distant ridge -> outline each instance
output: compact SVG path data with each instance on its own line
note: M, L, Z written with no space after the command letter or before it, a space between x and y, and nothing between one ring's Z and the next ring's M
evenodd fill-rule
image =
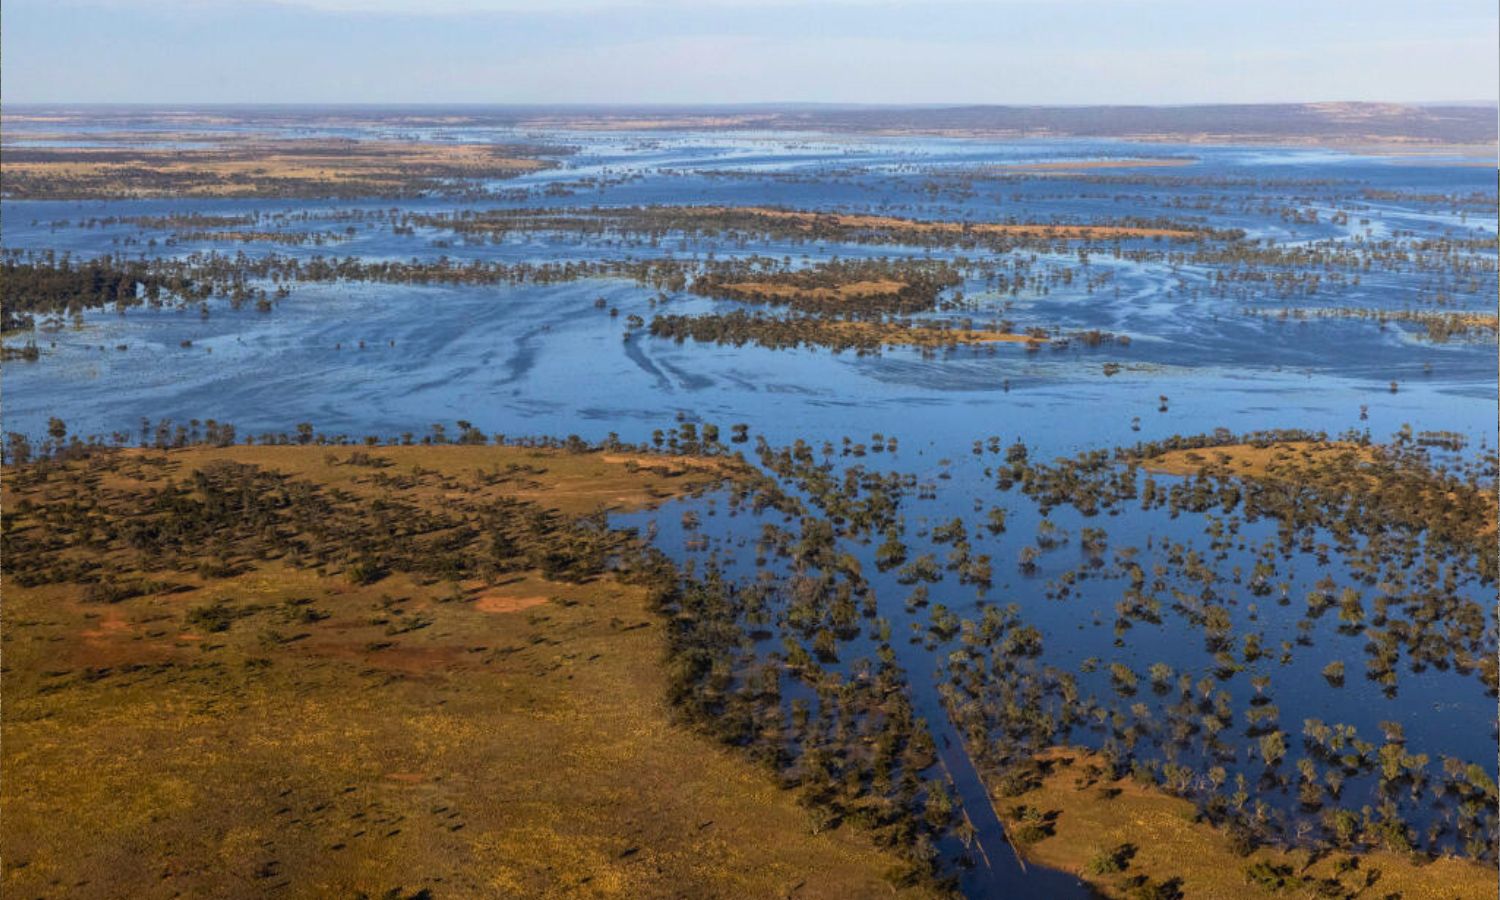
M43 113L82 116L123 127L171 122L208 113L268 124L319 121L356 123L380 120L390 124L419 124L439 119L449 124L621 130L805 130L876 134L924 134L1008 138L1043 137L1104 137L1212 143L1245 142L1259 143L1469 145L1494 144L1498 138L1496 103L1401 104L1366 102L1322 102L1318 103L1250 104L1043 106L1006 105L894 106L822 104L620 105L588 104L546 105L499 104L367 105L211 105L198 106L8 105L5 119L16 124Z
M1424 106L1377 103L1336 102L1332 103L1159 106L1084 106L1080 107L964 106L933 109L827 111L815 115L831 124L859 130L902 130L1043 136L1170 138L1205 140L1409 141L1426 143L1475 144L1495 142L1497 135L1497 110L1495 106L1443 105Z

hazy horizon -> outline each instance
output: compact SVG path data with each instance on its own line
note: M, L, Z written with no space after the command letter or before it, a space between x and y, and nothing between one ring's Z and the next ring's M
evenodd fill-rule
M1306 4L1277 0L1242 9L1176 0L1028 0L915 2L911 0L770 0L559 0L541 11L514 0L10 0L3 9L4 101L9 104L127 103L165 105L284 103L338 104L649 105L716 106L745 104L1086 106L1344 102L1456 105L1497 102L1474 97L1478 87L1500 83L1499 16L1492 2L1445 0L1416 6L1392 0Z
M371 100L349 101L240 101L232 100L165 102L146 100L116 101L64 100L36 101L4 101L6 106L28 108L93 107L107 108L128 107L160 109L183 108L412 108L451 107L485 109L621 109L734 110L854 109L920 110L925 109L985 108L1035 109L1139 108L1167 109L1205 107L1249 107L1347 105L1393 105L1415 108L1463 108L1500 107L1500 99L1413 100L1409 101L1324 99L1301 101L1267 101L1175 103L999 103L952 101L893 103L847 101L789 101L767 100L681 102L619 101L452 101L438 99L417 101L389 101Z

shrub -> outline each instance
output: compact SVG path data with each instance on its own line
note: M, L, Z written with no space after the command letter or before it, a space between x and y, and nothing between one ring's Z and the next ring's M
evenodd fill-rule
M1099 850L1090 860L1087 867L1090 874L1097 875L1114 874L1125 870L1136 852L1134 845L1126 843L1111 848Z
M186 621L192 626L208 633L215 633L227 631L236 619L245 613L228 606L223 600L217 600L210 604L198 607L190 611Z

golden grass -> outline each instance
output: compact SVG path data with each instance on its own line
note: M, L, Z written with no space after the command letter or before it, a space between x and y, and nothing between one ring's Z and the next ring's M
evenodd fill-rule
M1450 318L1466 327L1494 332L1500 329L1500 317L1494 314L1470 313L1464 313L1450 314Z
M1144 460L1142 465L1146 470L1165 474L1191 476L1203 473L1286 482L1319 480L1343 468L1354 470L1379 461L1380 448L1347 442L1282 441L1262 446L1247 444L1232 444L1189 450L1172 450ZM1492 535L1497 531L1497 498L1491 490L1479 495L1491 512L1476 530L1479 536ZM1350 486L1364 490L1379 490L1381 482L1374 472L1350 482ZM1446 498L1451 501L1457 496L1451 491L1445 491ZM1437 494L1429 487L1425 496L1436 498Z
M1093 760L1086 751L1057 747L1040 756L1054 763L1042 786L1001 805L1024 804L1046 813L1056 813L1054 835L1023 847L1027 860L1079 875L1109 897L1129 897L1125 879L1142 873L1158 883L1179 877L1184 897L1212 900L1267 896L1305 896L1295 890L1272 894L1247 880L1245 870L1258 861L1290 866L1294 873L1322 879L1340 877L1350 895L1377 897L1399 896L1405 900L1451 900L1455 898L1494 898L1497 880L1492 867L1450 857L1433 862L1384 851L1361 853L1357 869L1338 877L1334 865L1345 854L1335 854L1310 861L1308 852L1259 849L1246 858L1233 853L1225 836L1211 825L1194 821L1194 805L1128 779L1102 781L1087 772ZM1128 843L1136 849L1124 872L1100 876L1090 872L1089 864L1100 852ZM1369 887L1359 891L1371 873L1379 873ZM1110 799L1104 788L1120 792Z
M502 178L546 167L544 160L506 156L503 148L484 144L440 144L388 141L361 142L329 139L273 140L254 138L206 147L164 150L121 147L73 148L20 148L28 157L18 162L14 153L0 163L0 170L16 189L33 196L60 192L82 196L255 196L279 192L313 192L339 187L373 191L399 191L417 180L433 178Z
M772 297L789 301L837 302L869 297L892 296L909 287L905 281L887 280L856 280L835 285L810 287L782 282L768 282L750 281L725 283L720 287L724 292Z
M1312 308L1284 309L1278 312L1262 311L1255 314L1263 318L1279 321L1305 322L1310 319L1346 319L1375 321L1383 325L1388 322L1409 322L1428 327L1430 336L1445 340L1448 333L1488 332L1491 337L1500 327L1500 319L1495 314L1470 311L1445 312L1421 310L1375 310L1346 307L1316 307Z
M1151 237L1194 237L1196 233L1187 229L1102 225L1060 225L1036 223L976 223L914 220L887 216L784 210L766 207L705 207L684 207L701 215L722 215L728 213L747 213L788 222L809 229L822 222L849 228L869 228L922 233L994 235L1055 238L1068 240Z
M438 897L868 896L890 892L881 875L895 860L849 829L812 835L806 814L764 772L673 724L664 701L661 633L640 589L603 578L584 585L554 583L531 571L495 585L423 583L399 573L365 586L263 560L229 578L170 573L184 589L113 603L84 603L77 584L6 588L3 778L3 893L8 896L133 897L185 895L406 896L425 887ZM521 496L562 511L641 506L711 482L722 463L471 446L379 448L364 452L392 461L385 469L335 464L352 449L312 447L196 449L170 453L173 479L219 459L260 465L373 499L382 490L434 507L451 499L434 478L404 489L375 487L357 476L422 467L456 476L510 464L532 467L513 479L473 488L476 496ZM237 612L228 630L205 633L188 614L217 600ZM305 608L327 617L310 621L292 615ZM7 478L6 506L18 499Z
M344 464L355 451L390 462L387 473L401 473L415 466L463 479L477 472L502 472L513 466L521 467L516 479L505 484L500 493L570 514L581 514L604 508L612 511L638 509L712 485L737 468L735 460L664 455L632 455L603 452L575 453L510 446L452 444L437 446L326 447L285 445L242 445L226 448L190 448L172 452L169 456L183 474L214 460L225 460L267 468L367 497L378 497L384 490L368 482L371 469ZM438 503L459 497L425 483L401 492L404 499ZM467 495L482 496L488 488L470 482L460 489ZM159 451L126 450L130 453L154 454Z
M623 115L540 116L527 119L526 126L532 128L559 128L595 131L666 130L705 130L725 128L737 128L771 121L775 116L763 115L694 115L658 117Z
M1232 444L1188 450L1171 450L1143 461L1142 466L1149 471L1175 475L1195 475L1206 471L1246 477L1294 479L1312 466L1343 462L1368 463L1374 459L1374 449L1349 442L1285 441L1259 446L1248 444Z
M1048 339L1018 333L984 329L951 329L909 326L892 323L880 323L849 321L828 321L824 322L808 322L814 338L822 331L832 338L855 342L877 343L888 346L914 346L927 347L953 345L976 345L994 343L1007 343L1038 344L1046 343Z
M1175 475L1191 476L1203 473L1286 482L1303 482L1324 479L1344 468L1354 470L1378 461L1380 448L1347 442L1282 441L1262 446L1247 444L1232 444L1189 450L1169 451L1141 461L1142 467L1149 471ZM1500 510L1500 503L1491 489L1479 494L1489 513L1473 532L1481 537L1492 536L1500 527L1496 514ZM1380 490L1381 479L1372 472L1347 483L1352 488L1371 491ZM1423 495L1436 501L1442 495L1448 502L1458 497L1452 490L1441 493L1429 486Z

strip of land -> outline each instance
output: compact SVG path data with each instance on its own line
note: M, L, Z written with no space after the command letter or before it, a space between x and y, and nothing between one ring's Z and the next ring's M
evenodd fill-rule
M1436 343L1443 343L1457 339L1469 339L1493 341L1500 325L1495 314L1470 311L1451 312L1428 310L1388 310L1346 307L1319 307L1315 308L1285 308L1274 313L1266 310L1247 310L1247 313L1275 321L1305 322L1310 319L1340 319L1374 321L1384 328L1389 322L1405 322L1421 326L1424 330L1419 334Z
M674 723L666 699L660 622L647 607L647 592L588 560L617 551L620 539L572 517L605 508L633 509L715 484L732 464L716 459L449 445L433 447L253 447L100 453L82 460L5 469L6 582L3 884L6 895L100 897L288 892L307 896L777 896L848 897L891 893L883 875L897 860L851 828L809 834L808 813L743 758Z
M410 196L429 191L453 189L452 182L510 178L551 165L535 148L482 144L438 144L429 142L256 138L169 149L125 145L105 147L8 147L0 164L7 197L17 199L65 199L181 196L186 197L240 197L263 196L310 197Z
M1477 862L1447 857L1434 861L1390 851L1366 851L1355 855L1260 848L1246 854L1237 853L1227 835L1200 820L1192 803L1130 779L1109 777L1101 760L1082 750L1055 747L1039 756L1046 773L1035 788L1001 803L1012 834L1046 834L1020 846L1027 860L1073 873L1087 880L1106 897L1173 896L1230 900L1250 896L1400 897L1404 900L1443 900L1493 897L1495 889L1495 871ZM1175 888L1177 893L1145 893Z
M1175 475L1195 475L1207 472L1259 478L1296 478L1305 474L1315 465L1358 465L1368 463L1375 458L1375 448L1342 441L1282 441L1262 445L1239 443L1192 449L1170 450L1144 460L1142 464L1149 471Z
M729 314L688 316L667 315L653 317L648 332L655 337L733 345L752 343L775 349L802 346L873 352L885 347L913 347L930 348L1003 344L1023 344L1032 350L1052 341L1046 332L1035 329L1025 333L999 329L944 327L939 323L926 325L891 321L869 321L810 316L780 317L753 315L737 311Z
M1446 473L1433 473L1413 450L1361 444L1342 440L1285 440L1253 443L1233 443L1167 450L1138 460L1145 470L1183 476L1206 475L1238 477L1275 483L1300 485L1332 495L1357 495L1381 509L1384 516L1418 521L1423 516L1431 517L1429 528L1443 528L1489 551L1488 543L1497 528L1497 499L1493 491L1482 491ZM1417 436L1417 443L1442 448L1456 437L1435 431Z
M830 330L832 342L842 339L862 344L867 343L891 346L917 346L922 347L1003 343L1040 344L1049 342L1048 337L990 329L974 329L913 326L890 323L875 323L851 321L825 322L823 327Z
M1370 102L1326 102L1278 104L1206 104L1178 106L1012 106L978 105L907 107L824 106L783 108L762 106L588 107L436 107L401 111L336 107L296 109L214 108L126 108L8 107L3 121L62 130L81 121L121 130L244 127L256 128L385 126L390 127L456 126L617 131L666 130L820 132L824 134L933 135L995 139L1078 137L1207 144L1278 144L1421 150L1444 146L1475 146L1493 160L1496 123L1494 104L1431 106Z
M1198 236L1199 232L1182 228L1107 224L1103 225L1071 225L1067 224L934 221L907 219L887 216L779 209L768 207L704 207L683 207L696 215L708 216L732 214L775 220L808 230L819 225L833 225L840 228L885 230L898 233L909 232L922 234L1042 237L1067 240L1158 237L1191 238Z

